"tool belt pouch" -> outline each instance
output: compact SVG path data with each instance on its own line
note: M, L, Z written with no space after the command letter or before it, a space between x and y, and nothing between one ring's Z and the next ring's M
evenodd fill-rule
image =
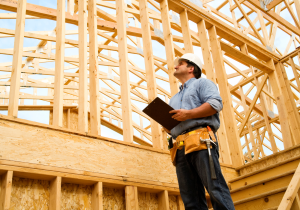
M176 159L177 149L178 149L176 144L174 144L173 148L170 149L171 160L174 166L176 166Z
M177 137L176 142L176 143L172 144L174 145L173 148L170 149L171 160L174 166L176 166L176 157L177 151L178 149L182 149L182 146L178 146L178 142L184 142L185 150L185 154L188 154L192 152L201 150L206 149L207 149L206 143L201 143L200 138L203 139L209 139L211 135L213 141L216 142L215 136L214 136L213 132L210 132L210 135L206 128L202 128L195 131L194 134L181 135Z
M200 141L200 137L202 133L200 134L195 134L188 136L185 140L185 154L188 154L192 152L201 150L206 149L207 149L207 147L205 143L201 143ZM202 139L204 139L203 136Z
M203 139L209 139L210 137L210 136L206 128L202 129L200 129L194 134L190 135L184 140L185 144L185 154L188 154L192 152L201 150L206 149L207 149L207 147L206 143L201 143L200 138ZM216 142L216 140L214 136L213 137L212 141ZM211 147L212 149L212 146Z

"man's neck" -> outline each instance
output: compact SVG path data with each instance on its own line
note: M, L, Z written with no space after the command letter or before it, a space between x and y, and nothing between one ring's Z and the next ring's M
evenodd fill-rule
M189 80L196 77L192 76L189 76L191 77L183 78L179 79L179 80L182 84L183 87L185 83Z

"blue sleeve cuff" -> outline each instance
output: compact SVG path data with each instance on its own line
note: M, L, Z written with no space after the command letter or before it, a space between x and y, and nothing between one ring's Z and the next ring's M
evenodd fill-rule
M218 112L220 112L222 110L223 106L221 102L216 99L208 99L206 102L210 104L212 108L216 110Z

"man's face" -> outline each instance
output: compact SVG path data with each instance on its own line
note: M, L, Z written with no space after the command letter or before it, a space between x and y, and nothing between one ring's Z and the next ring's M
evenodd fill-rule
M180 59L178 63L176 67L175 65L175 70L173 74L175 77L179 79L179 78L187 76L191 73L193 72L193 67L191 66L192 67L187 67L187 63L184 59Z

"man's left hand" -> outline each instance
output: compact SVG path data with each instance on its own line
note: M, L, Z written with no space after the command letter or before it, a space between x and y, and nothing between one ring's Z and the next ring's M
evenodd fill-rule
M184 121L188 119L190 119L189 114L189 110L181 109L177 110L173 110L168 113L176 113L171 117L174 119L180 121Z

